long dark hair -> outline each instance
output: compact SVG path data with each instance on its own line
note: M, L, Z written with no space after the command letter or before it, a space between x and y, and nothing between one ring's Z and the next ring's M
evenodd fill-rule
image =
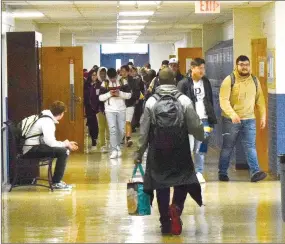
M93 69L95 70L91 69L88 73L88 76L86 82L91 83L92 83L92 77L93 73L99 74L98 73L98 68Z

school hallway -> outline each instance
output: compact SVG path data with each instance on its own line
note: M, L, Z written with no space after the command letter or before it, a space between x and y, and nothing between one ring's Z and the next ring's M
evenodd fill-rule
M3 192L2 200L3 206L2 217L3 243L101 243L105 242L122 243L201 243L285 243L285 227L282 221L280 191L280 182L268 177L265 181L257 183L249 183L249 176L246 170L235 171L233 164L230 171L230 182L217 182L217 173L218 152L211 150L207 157L205 177L208 183L202 185L205 206L199 208L188 195L182 217L183 229L181 236L161 236L160 227L156 198L154 202L151 215L143 217L135 216L129 216L127 210L126 187L133 168L133 154L135 147L131 149L124 149L122 160L110 160L107 154L96 153L90 154L73 154L69 160L64 180L75 187L70 191L56 191L52 192L45 188L39 187L21 187L13 189L11 193Z

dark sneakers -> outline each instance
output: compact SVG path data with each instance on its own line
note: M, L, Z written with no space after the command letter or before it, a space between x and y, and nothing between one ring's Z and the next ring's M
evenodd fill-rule
M182 231L182 222L180 218L181 212L179 208L174 204L172 204L169 208L169 213L171 220L171 233L174 235L180 235Z
M229 180L229 177L226 175L219 175L219 181L226 182L230 181Z
M267 174L264 172L260 171L256 173L251 177L251 182L257 182L263 180L267 177ZM229 180L229 177L226 175L219 175L219 181L226 182L230 181Z
M262 171L260 171L256 173L251 177L251 182L257 182L263 180L267 177L267 174L264 172Z
M171 235L171 223L170 219L166 221L161 221L161 231L162 235Z
M127 142L127 147L131 147L133 144L133 142L130 137L129 139L128 137Z

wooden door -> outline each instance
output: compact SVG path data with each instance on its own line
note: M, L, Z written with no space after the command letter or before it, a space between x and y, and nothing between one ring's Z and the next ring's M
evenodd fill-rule
M57 139L62 141L66 139L78 142L80 152L84 152L84 126L83 103L83 51L82 47L42 47L42 76L43 98L43 108L48 109L51 103L57 100L64 102L67 106L67 111L57 127L56 134Z
M202 48L178 48L178 59L180 63L180 72L184 75L189 71L187 70L186 69L186 63L187 59L202 58L203 54L202 53Z
M255 115L256 113L256 128L257 126L256 133L257 133L256 138L256 144L259 163L262 170L268 171L269 167L268 143L268 100L267 77L267 39L255 39L251 41L252 51L252 74L258 77L259 81L260 81L264 96L266 105L266 110L267 118L266 120L267 124L264 130L260 130L260 118L259 113L256 109Z

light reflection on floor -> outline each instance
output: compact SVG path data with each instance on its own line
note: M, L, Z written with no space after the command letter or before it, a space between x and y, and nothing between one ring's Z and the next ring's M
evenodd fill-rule
M96 153L88 155L73 155L70 159L64 180L69 183L74 184L75 188L68 192L50 192L44 188L16 188L10 193L4 193L2 197L3 201L2 228L3 242L26 242L31 243L35 242L48 243L60 242L71 243L77 242L81 243L108 242L147 243L152 242L179 243L192 242L227 243L250 242L285 243L285 226L281 218L280 185L278 181L267 181L259 183L250 183L246 171L236 172L232 170L230 174L232 181L228 183L217 182L217 164L215 155L211 155L206 166L207 172L205 176L208 182L203 186L204 207L200 208L188 197L183 217L183 234L179 237L162 237L160 233L156 201L151 216L143 217L132 217L127 215L126 192L126 183L131 176L133 164L132 156L133 151L125 151L122 160L109 160L107 154Z

